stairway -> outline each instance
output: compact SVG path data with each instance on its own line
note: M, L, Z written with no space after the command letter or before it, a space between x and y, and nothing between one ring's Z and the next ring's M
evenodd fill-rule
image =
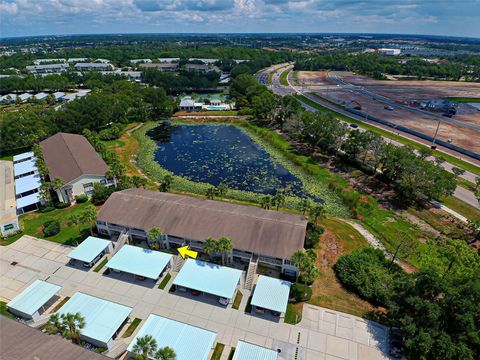
M252 290L254 279L257 271L258 261L258 256L256 255L255 254L249 263L244 288L248 290Z
M118 238L118 240L114 243L115 247L113 251L112 256L116 254L123 246L124 245L128 243L129 238L128 233L124 232L122 232Z
M177 272L179 272L181 268L185 262L185 259L181 258L183 257L179 255L175 255L174 258L173 262L172 271Z

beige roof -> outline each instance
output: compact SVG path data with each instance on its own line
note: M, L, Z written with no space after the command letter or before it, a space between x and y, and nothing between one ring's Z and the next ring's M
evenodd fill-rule
M37 360L41 359L56 360L98 360L109 359L102 355L73 344L67 340L58 335L50 335L43 333L39 330L30 327L24 324L18 323L17 321L0 316L0 359L5 360Z
M0 224L4 224L13 221L17 218L16 211L16 201L14 183L13 164L14 163L10 161L0 160Z
M61 178L67 183L77 178L82 175L105 175L109 168L104 161L84 136L80 135L64 133L58 133L40 142L44 159L49 171L50 179Z
M280 258L288 258L297 250L303 248L307 220L305 216L291 214L241 205L186 196L139 189L128 189L112 194L102 207L98 215L98 220L130 227L147 230L155 226L160 228L166 233L170 235L202 241L208 237L218 238L224 236L231 238L233 242L234 248Z
M178 67L178 63L143 63L139 65L139 67L144 68L171 68Z

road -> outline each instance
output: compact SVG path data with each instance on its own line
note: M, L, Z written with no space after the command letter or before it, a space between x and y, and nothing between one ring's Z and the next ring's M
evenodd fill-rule
M301 89L292 85L290 81L290 76L287 77L288 87L281 85L279 80L281 72L285 71L288 65L293 68L292 64L286 63L270 67L257 74L257 79L266 77L267 81L263 84L275 93L282 96L297 94L302 95L314 102L328 109L336 112L350 118L367 123L378 128L394 133L389 128L381 126L375 123L368 121L364 118L348 112L329 103L312 96L308 93L304 93ZM474 194L470 191L458 185L453 195L460 200L476 208L480 209L480 205ZM477 176L473 173L466 171L461 177L473 183L474 183ZM452 168L457 166L447 162L440 164L447 171L452 172ZM409 135L402 133L402 136L419 143L423 145L429 145ZM397 146L403 146L403 144L389 138L383 137L384 141L391 143ZM318 110L311 106L300 101L303 107L307 110L315 112ZM272 77L272 84L268 86L268 73L275 71ZM434 156L427 159L434 162ZM447 153L459 157L458 154ZM397 131L395 135L401 135ZM364 131L360 127L359 130Z

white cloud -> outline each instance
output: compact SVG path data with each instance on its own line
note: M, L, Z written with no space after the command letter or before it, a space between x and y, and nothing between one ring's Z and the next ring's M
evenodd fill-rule
M18 10L18 7L16 3L10 3L3 1L1 1L0 4L0 13L4 13L10 15L16 14Z

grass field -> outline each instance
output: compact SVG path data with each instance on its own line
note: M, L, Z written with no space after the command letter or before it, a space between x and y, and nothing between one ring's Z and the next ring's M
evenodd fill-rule
M140 323L141 323L142 319L138 318L135 318L129 326L125 332L122 336L122 338L127 338L131 336Z
M221 343L217 343L215 347L214 351L212 355L211 360L220 360L222 353L224 349L225 345Z
M243 294L239 291L236 292L235 298L233 302L232 307L233 309L237 309L238 310L240 306L241 301L243 297Z
M8 318L14 319L15 317L15 315L11 313L7 310L7 303L2 301L0 301L0 315L2 315Z
M472 97L448 97L447 99L454 102L465 103L480 103L480 98Z
M84 236L88 233L89 228L88 225L82 225L78 228L73 226L68 226L68 218L73 214L82 212L84 208L90 204L89 202L81 204L75 205L65 209L56 209L46 213L42 213L38 211L19 216L20 225L23 230L23 233L7 239L5 240L0 240L0 245L8 245L20 238L24 234L33 236L38 238L42 238L62 244L73 245ZM48 220L56 220L60 222L61 229L57 235L45 238L42 231L43 224Z
M93 271L95 272L99 272L106 264L108 262L108 258L103 259L98 265L97 265Z
M363 122L338 113L335 111L328 109L301 95L296 95L297 99L320 111L329 113L342 120L349 123L355 123L360 127L378 134L382 136L396 141L403 144L408 145L418 150L423 149L428 149L430 148L417 142L394 134L388 131ZM480 167L465 161L459 159L453 156L434 149L433 154L434 156L442 158L446 161L454 165L469 171L480 176Z
M450 197L443 198L441 202L446 206L460 214L466 217L467 219L480 221L480 210L456 198L452 196L448 196Z
M288 69L282 72L279 78L279 80L280 84L284 86L289 86L287 78L289 73L290 73L291 69L291 68Z
M158 287L160 289L164 289L168 282L171 278L171 274L169 273L167 273L164 278L160 283Z

